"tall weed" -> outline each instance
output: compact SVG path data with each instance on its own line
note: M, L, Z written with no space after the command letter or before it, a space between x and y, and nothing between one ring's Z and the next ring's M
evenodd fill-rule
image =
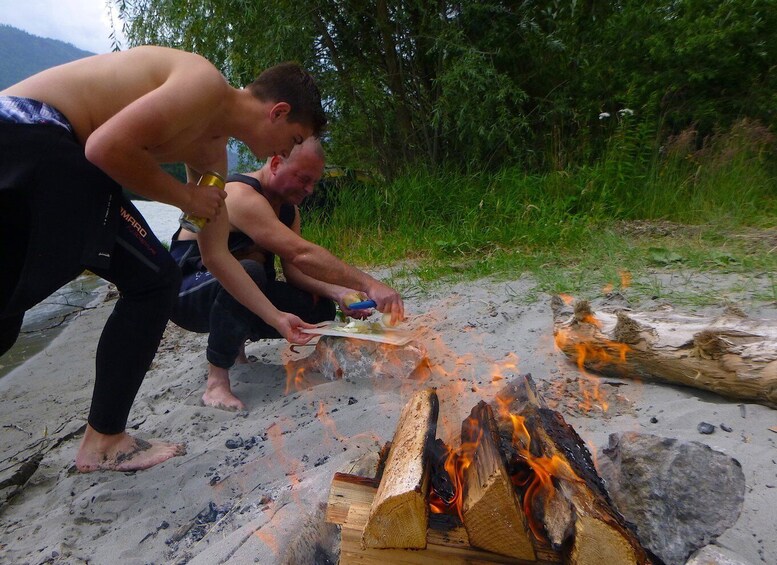
M418 167L388 182L371 185L346 184L334 196L335 204L328 215L304 217L305 234L344 258L360 263L387 263L411 257L442 266L457 261L469 262L471 270L504 269L509 265L539 268L553 256L556 263L582 253L604 262L616 252L620 261L628 260L629 250L611 251L625 243L602 235L622 221L662 221L711 226L712 233L722 227L774 227L777 216L777 195L774 156L775 136L757 123L743 120L730 129L702 139L690 129L659 144L656 126L621 117L613 130L607 149L596 163L543 174L529 174L514 166L494 172L460 172Z

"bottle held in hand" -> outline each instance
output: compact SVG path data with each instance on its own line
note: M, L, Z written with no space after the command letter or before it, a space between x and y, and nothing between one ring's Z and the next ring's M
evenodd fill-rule
M207 222L207 219L194 216L190 214L182 213L179 219L179 223L183 228L196 233L200 231L204 227ZM225 186L224 178L219 173L208 171L202 175L197 184L199 186L216 186L223 190Z

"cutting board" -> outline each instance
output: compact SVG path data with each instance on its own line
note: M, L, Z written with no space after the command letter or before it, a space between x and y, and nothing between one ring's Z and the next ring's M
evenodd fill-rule
M322 323L318 327L310 329L301 329L302 332L318 335L326 335L385 343L400 346L405 345L416 337L415 333L406 329L384 327L378 323L371 323L360 328L357 323L356 327L346 327L347 323L332 321Z

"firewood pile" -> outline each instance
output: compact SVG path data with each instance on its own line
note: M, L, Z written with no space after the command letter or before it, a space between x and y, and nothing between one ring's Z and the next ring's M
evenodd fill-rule
M517 378L501 391L491 404L480 401L461 425L460 447L451 447L436 436L439 405L435 389L419 390L403 408L392 442L385 447L375 477L337 473L333 479L328 500L327 521L341 526L340 563L384 564L475 563L571 563L585 565L651 564L651 559L621 515L613 507L584 442L558 412L547 407L537 392L530 374Z

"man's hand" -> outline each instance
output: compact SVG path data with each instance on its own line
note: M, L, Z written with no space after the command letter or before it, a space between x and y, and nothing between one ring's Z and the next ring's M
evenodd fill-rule
M279 318L273 326L285 339L291 343L301 345L306 343L311 340L314 336L313 334L305 333L300 330L307 328L311 329L317 326L305 322L295 315L281 311Z
M372 313L372 309L350 309L349 305L363 301L368 299L368 296L364 293L353 290L347 290L338 297L338 301L340 308L345 315L352 318L363 319L367 318Z
M368 297L376 302L378 310L384 314L390 314L390 322L386 325L394 326L404 320L404 303L399 293L390 287L377 281L367 290Z
M214 186L200 186L191 182L186 185L189 195L187 204L181 208L186 213L194 216L211 220L218 216L223 206L227 194L224 190Z

